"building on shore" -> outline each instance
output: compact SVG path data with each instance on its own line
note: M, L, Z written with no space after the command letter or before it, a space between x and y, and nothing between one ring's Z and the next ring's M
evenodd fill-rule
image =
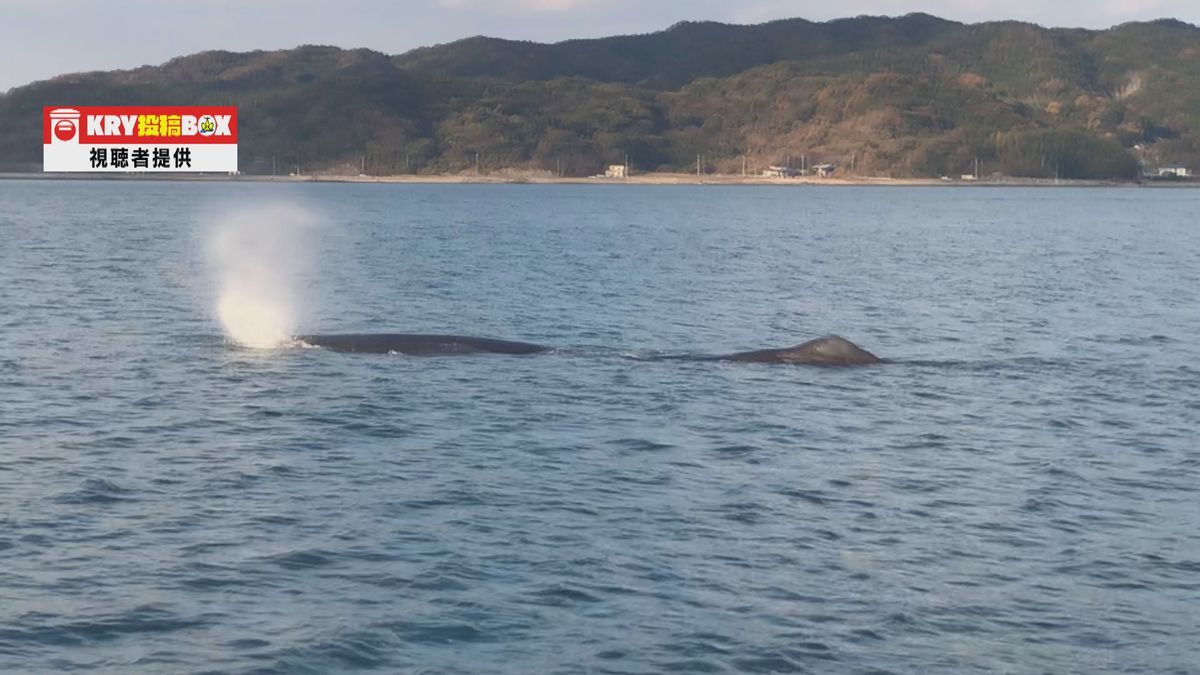
M1174 166L1172 167L1160 167L1157 172L1157 177L1162 178L1191 178L1194 174L1189 168L1180 166Z
M779 166L771 165L761 173L763 177L774 178L791 178L800 175L799 171L789 166Z
M628 177L629 173L627 165L609 165L604 175L607 178L616 178L623 179Z

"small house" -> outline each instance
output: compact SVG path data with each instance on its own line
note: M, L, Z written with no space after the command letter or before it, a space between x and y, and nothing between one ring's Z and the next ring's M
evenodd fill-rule
M1158 171L1158 177L1163 178L1189 178L1193 176L1192 172L1189 168L1183 167L1161 167Z
M799 175L799 171L789 166L781 166L771 165L761 173L763 177L778 178L790 178Z

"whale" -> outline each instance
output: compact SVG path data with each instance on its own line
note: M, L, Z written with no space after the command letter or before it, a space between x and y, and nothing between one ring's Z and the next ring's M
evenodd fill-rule
M295 339L309 346L325 348L336 352L378 354L400 354L412 356L433 356L464 355L486 353L513 355L527 355L550 351L549 347L531 343L466 336L387 333L383 334L329 334L299 335Z
M819 365L828 366L843 366L866 365L880 363L880 358L841 336L830 335L790 347L775 349L765 349L715 356L713 360L755 363Z
M412 356L446 356L480 354L487 353L519 356L550 352L552 348L538 344L481 337L392 333L368 334L314 334L296 336L296 340L303 344L339 352L373 354L400 354ZM850 366L880 363L880 358L843 337L830 335L790 347L750 351L719 355L678 355L658 357L658 359L713 361L777 364L836 366Z

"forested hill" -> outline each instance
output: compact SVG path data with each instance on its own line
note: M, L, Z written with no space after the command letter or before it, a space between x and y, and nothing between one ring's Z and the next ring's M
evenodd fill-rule
M868 51L919 46L962 25L920 13L897 18L864 17L815 23L798 18L758 25L740 26L706 22L682 22L660 33L544 44L476 37L444 45L420 49L395 57L395 62L403 68L460 77L492 77L512 81L547 80L559 77L580 77L607 82L619 82L657 89L677 89L701 77L727 77L759 66L786 61L804 61L820 57Z
M252 173L282 172L359 171L365 156L368 173L432 173L521 169L586 176L627 158L636 171L693 170L700 154L706 171L733 173L774 164L831 163L860 175L931 176L966 173L978 158L983 173L1034 177L1129 178L1138 174L1138 159L1148 166L1184 165L1200 170L1200 28L1172 20L1126 24L1102 31L1044 28L1014 21L967 25L914 13L898 18L863 17L818 23L795 19L748 26L685 22L653 34L542 44L478 37L392 56L368 50L307 46L285 51L205 52L134 70L66 75L11 90L0 97L0 170L40 170L40 110L43 105L151 104L231 104L239 106L242 171Z

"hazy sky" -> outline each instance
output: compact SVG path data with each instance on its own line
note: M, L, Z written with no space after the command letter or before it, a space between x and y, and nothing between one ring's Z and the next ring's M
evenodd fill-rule
M864 14L899 15L918 10L961 21L1017 19L1053 26L1106 27L1127 21L1169 17L1200 24L1200 0L837 0L487 0L0 0L0 91L65 72L135 67L206 49L250 50L286 48L307 43L369 48L392 53L478 34L543 41L656 31L683 19L752 23L790 16L819 20Z

